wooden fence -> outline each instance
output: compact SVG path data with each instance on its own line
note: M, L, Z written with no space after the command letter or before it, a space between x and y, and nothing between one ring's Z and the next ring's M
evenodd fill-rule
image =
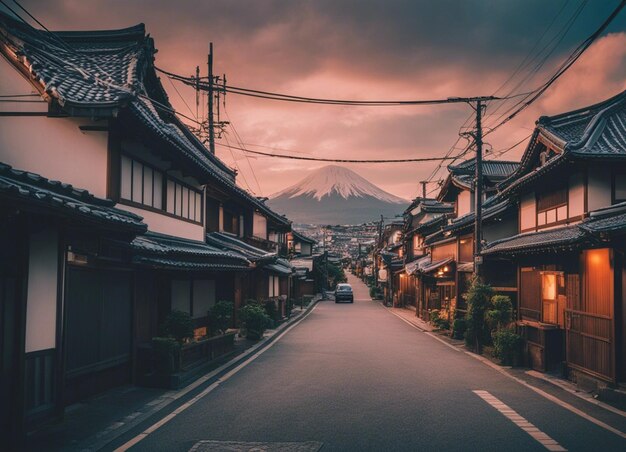
M587 313L582 311L567 309L565 313L566 319L566 337L567 363L572 367L592 374L604 380L615 382L615 358L613 352L613 319L608 316Z

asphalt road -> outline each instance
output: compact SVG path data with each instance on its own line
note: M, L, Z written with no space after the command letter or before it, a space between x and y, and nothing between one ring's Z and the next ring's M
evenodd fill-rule
M187 451L200 441L275 442L315 442L325 450L498 450L517 451L547 450L626 450L625 440L541 396L464 353L453 349L405 323L369 298L367 287L355 278L350 276L356 295L354 304L336 304L331 301L320 302L308 317L290 331L269 349L214 390L146 436L130 450L137 451ZM225 450L224 443L212 449L207 444L197 450Z

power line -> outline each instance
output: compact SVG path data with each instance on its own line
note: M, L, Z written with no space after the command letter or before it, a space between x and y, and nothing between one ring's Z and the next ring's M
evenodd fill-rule
M626 0L621 0L620 3L604 22L600 25L601 26L576 48L544 85L537 89L530 99L524 102L516 110L495 126L490 129L485 135L490 134L508 122L533 103L555 82L565 73L592 44L598 37L609 25L626 5Z
M220 89L230 93L244 95L272 100L331 105L354 106L399 106L422 105L434 105L456 103L463 103L474 102L478 100L504 100L504 98L496 98L492 96L456 97L449 97L445 99L401 100L355 100L341 99L319 98L289 95L287 94L237 87L227 84L215 89ZM203 90L208 90L210 84L206 83L198 83L194 77L187 77L164 70L155 66L155 69L173 79L192 86L196 86Z
M222 146L248 153L275 158L279 158L299 160L344 163L400 163L451 160L458 157L430 157L420 158L398 159L341 159L321 158L274 154L250 150L242 147L234 146L229 146L222 143L216 143Z

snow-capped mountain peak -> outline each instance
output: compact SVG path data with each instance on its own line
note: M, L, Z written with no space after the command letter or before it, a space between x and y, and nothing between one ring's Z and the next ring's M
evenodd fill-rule
M316 170L296 184L289 187L284 190L273 195L271 199L282 198L294 198L300 196L309 196L314 198L320 202L325 195L329 197L334 194L346 199L353 197L361 198L366 197L372 197L385 202L401 204L407 203L407 201L401 198L391 194L379 188L355 172L344 167L333 165L329 165Z

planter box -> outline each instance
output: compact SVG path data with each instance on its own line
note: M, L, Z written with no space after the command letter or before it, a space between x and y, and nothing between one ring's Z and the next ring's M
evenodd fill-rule
M176 389L186 385L207 371L213 365L231 354L234 349L235 332L228 332L226 334L183 345L171 358L175 364L174 366L163 366L158 360L164 358L158 356L151 345L142 347L138 350L139 360L143 364L138 377L138 385L171 389ZM171 371L162 371L169 367Z

